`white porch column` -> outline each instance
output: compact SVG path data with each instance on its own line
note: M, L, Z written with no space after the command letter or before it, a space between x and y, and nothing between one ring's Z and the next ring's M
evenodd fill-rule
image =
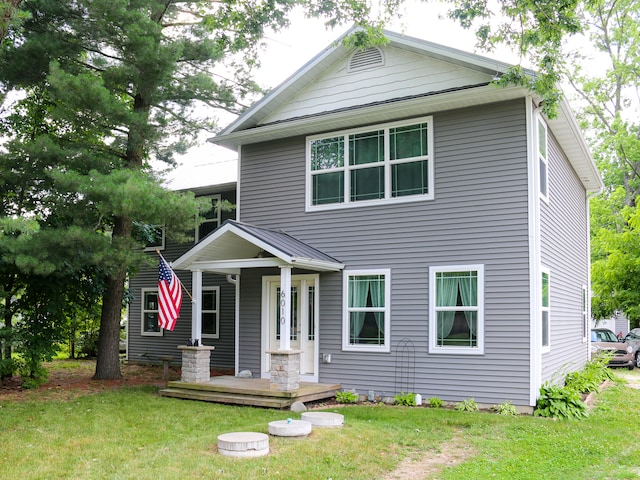
M292 268L288 266L286 267L281 267L280 309L280 350L286 351L291 349L290 341L291 327L291 276Z
M201 337L202 303L202 271L198 270L194 270L192 273L192 293L193 297L192 310L192 322L191 337L193 340L200 339L200 346L202 343L200 337Z

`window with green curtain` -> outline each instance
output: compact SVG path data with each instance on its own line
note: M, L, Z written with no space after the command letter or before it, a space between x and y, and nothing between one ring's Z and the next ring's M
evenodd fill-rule
M390 159L393 160L425 156L429 154L428 139L428 123L420 123L420 124L391 128L389 133L390 141Z
M351 183L351 201L358 201L384 198L384 167L374 167L372 168L364 168L352 170L350 175Z
M477 333L478 323L477 319L478 311L478 273L475 271L443 272L436 272L436 304L435 309L437 317L437 334L436 345L451 347L477 347Z
M318 206L336 204L350 204L415 196L422 197L432 194L429 188L433 173L433 163L430 143L432 132L431 117L425 117L419 121L402 125L392 123L367 131L333 133L324 138L309 138L308 147L310 163L310 206Z
M384 345L385 341L384 335L385 309L385 275L355 275L349 276L348 285L348 299L347 304L349 319L349 343L353 345L361 344L376 345Z
M349 135L349 165L362 165L372 163L376 163L384 161L384 130L380 130L369 132Z
M319 174L313 175L313 191L312 204L317 205L337 203L342 203L344 200L344 171Z
M392 165L392 197L398 197L412 195L428 194L428 161L419 161L417 162L411 162L395 164Z

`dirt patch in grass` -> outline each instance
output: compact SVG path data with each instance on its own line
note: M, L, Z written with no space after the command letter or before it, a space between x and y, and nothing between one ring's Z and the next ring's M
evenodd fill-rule
M476 454L475 450L465 442L461 435L457 435L447 443L440 446L439 451L418 451L410 453L399 465L396 469L387 475L383 480L425 480L430 479L440 472L443 468L461 463Z
M43 364L49 374L48 382L35 389L26 389L22 387L23 379L16 377L2 380L0 387L0 400L26 400L47 398L52 399L69 399L77 396L130 386L147 385L162 387L166 385L167 379L163 379L163 366L121 364L122 379L116 380L92 380L95 370L95 360L60 360ZM180 370L175 368L169 368L169 380L180 380Z

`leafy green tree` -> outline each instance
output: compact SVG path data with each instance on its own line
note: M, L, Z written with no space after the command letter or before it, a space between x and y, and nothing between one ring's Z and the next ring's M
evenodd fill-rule
M583 105L580 116L598 166L603 176L605 191L598 197L591 200L591 212L593 316L604 319L620 309L637 325L640 320L640 286L638 282L640 247L637 198L640 193L640 125L637 114L640 107L638 92L640 85L640 53L638 46L640 39L640 7L635 0L600 0L590 3L584 13L590 41L597 51L598 72L585 70L584 65L594 65L594 60L587 61L583 55L577 55L573 62L576 67L568 77Z

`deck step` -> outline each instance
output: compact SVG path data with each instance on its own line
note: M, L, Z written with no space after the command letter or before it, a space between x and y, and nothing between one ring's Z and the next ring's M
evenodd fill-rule
M201 390L196 390L185 388L166 388L159 391L161 396L195 400L229 404L244 405L273 408L285 408L290 406L291 402L289 399L285 398L260 396L256 395L244 395L229 393L224 393Z

